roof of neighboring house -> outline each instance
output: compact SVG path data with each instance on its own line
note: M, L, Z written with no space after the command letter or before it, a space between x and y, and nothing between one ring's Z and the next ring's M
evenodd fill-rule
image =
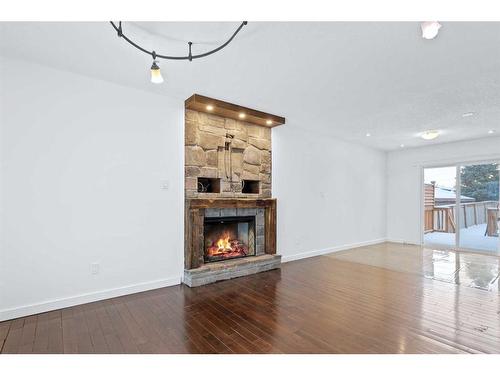
M435 200L438 202L455 202L456 198L456 192L454 189L435 186ZM460 200L461 198L461 202L471 202L475 201L475 198L469 197L462 195L461 194Z

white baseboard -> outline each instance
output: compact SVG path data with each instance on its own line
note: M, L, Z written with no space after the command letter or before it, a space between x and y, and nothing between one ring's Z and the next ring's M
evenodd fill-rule
M181 280L181 276L135 284L122 287L104 290L96 292L58 299L2 310L0 310L0 321L8 320L59 309L116 297L156 289L180 284Z
M291 255L282 255L282 262L287 262L307 258L327 254L354 248L371 245L382 243L388 241L384 238L380 238L382 239L378 239L367 241L342 245L320 250L314 250L300 253Z
M385 241L388 242L396 243L400 244L409 245L421 246L421 244L414 242L406 240L396 239L389 239L389 238Z

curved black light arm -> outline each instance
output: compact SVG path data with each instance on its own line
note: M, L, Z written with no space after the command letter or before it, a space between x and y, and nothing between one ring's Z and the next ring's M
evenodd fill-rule
M154 51L149 51L135 43L131 39L124 35L122 30L121 21L119 22L119 26L116 26L114 22L110 20L110 23L117 33L119 37L121 37L127 41L130 44L141 51L152 56L154 59L158 58L174 60L191 60L208 56L214 53L219 51L228 45L245 25L248 23L244 20L232 35L225 43L218 47L214 49L204 53L196 55L191 55L191 42L188 43L189 47L189 54L186 56L170 56L158 54Z

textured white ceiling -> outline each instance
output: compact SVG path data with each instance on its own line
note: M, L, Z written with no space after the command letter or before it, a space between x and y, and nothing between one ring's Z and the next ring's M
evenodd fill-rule
M128 86L185 99L195 92L284 116L288 126L304 128L321 136L328 135L386 150L397 149L402 142L407 147L430 144L417 136L419 132L431 128L441 130L444 134L432 143L449 142L490 136L487 131L494 128L500 136L500 23L444 23L436 40L422 40L418 23L354 22L291 23L285 22L260 23L251 21L227 48L212 56L191 62L183 61L161 61L165 82L162 86L149 83L150 58L119 39L109 23L97 23L0 23L0 55L27 60ZM198 53L213 48L225 40L240 23L134 23L124 22L124 31L145 46L166 54L186 54L188 41L194 41L193 52ZM474 116L463 118L462 113L475 112Z

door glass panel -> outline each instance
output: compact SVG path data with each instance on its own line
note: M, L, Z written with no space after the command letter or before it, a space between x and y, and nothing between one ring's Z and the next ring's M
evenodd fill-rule
M456 240L455 236L456 232L456 214L455 210L456 204L456 166L449 167L429 168L424 168L424 245L437 248L456 248Z
M485 164L466 165L460 167L460 184L461 184L459 212L459 247L465 249L469 249L482 252L493 253L498 253L499 248L498 225L499 197L499 163L489 163Z

